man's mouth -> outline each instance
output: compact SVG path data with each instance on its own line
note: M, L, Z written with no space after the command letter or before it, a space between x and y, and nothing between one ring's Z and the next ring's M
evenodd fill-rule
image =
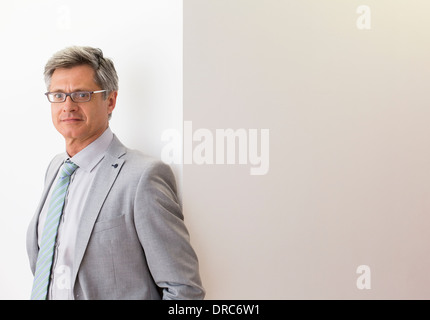
M67 123L76 122L83 121L82 119L76 118L67 118L65 119L61 119L62 122L69 122Z

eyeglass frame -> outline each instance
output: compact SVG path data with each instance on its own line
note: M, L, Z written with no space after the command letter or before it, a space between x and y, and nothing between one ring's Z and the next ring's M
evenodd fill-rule
M61 103L65 102L68 96L70 96L71 100L74 102L80 103L87 102L91 101L92 95L92 94L106 92L109 90L98 90L96 91L77 91L69 93L59 92L46 92L45 95L46 95L49 102L54 103ZM75 101L72 97L73 94L77 94L75 93L89 93L89 99L85 101ZM49 99L49 95L51 94L55 94L56 93L60 93L65 95L64 100L62 101L52 101Z

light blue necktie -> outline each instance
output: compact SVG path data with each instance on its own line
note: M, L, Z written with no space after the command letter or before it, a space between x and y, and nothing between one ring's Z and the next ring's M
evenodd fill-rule
M63 211L64 203L71 176L78 166L69 160L66 160L61 169L61 172L51 196L48 212L46 218L40 247L36 264L36 268L31 297L32 300L46 300L51 274L51 269L53 261L54 249L56 241L57 231L62 213Z

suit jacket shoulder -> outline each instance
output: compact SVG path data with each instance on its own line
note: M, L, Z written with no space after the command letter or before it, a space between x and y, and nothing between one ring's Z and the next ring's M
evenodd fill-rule
M169 194L177 201L177 188L175 176L170 166L158 159L143 153L137 150L127 149L127 152L122 159L124 159L124 172L120 173L127 176L126 178L132 180L139 180L138 183L154 184L161 185L168 189Z

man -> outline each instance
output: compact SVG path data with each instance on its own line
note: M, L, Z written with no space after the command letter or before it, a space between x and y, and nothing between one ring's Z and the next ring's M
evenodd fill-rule
M43 196L27 231L27 247L31 268L35 277L32 289L31 299L204 299L204 294L198 270L198 259L191 246L178 199L174 176L169 166L159 161L125 147L112 132L109 127L109 120L115 107L118 91L118 78L112 60L104 58L101 50L89 47L78 47L74 46L57 52L46 64L44 74L48 91L46 95L51 103L52 120L56 130L65 137L66 152L55 156L47 168Z

